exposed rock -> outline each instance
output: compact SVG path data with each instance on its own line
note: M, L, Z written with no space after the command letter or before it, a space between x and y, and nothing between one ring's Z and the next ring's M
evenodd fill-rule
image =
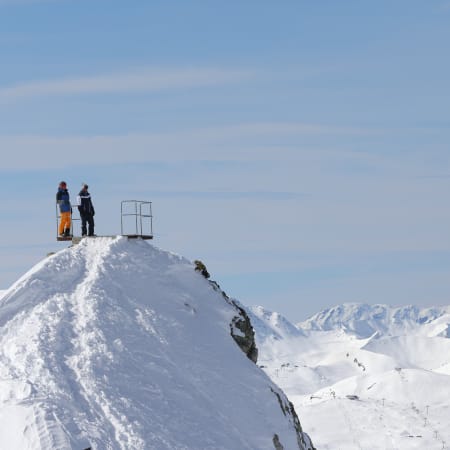
M245 310L232 300L229 302L235 307L238 312L238 315L234 316L230 325L230 329L231 335L236 342L249 359L253 361L256 364L258 356L258 351L255 340L255 334L249 318Z
M236 309L237 315L233 317L230 326L230 334L241 349L247 356L252 361L257 364L258 350L256 346L255 333L249 317L247 313L237 300L232 299L221 289L219 284L213 280L209 280L210 284L215 291L220 292L225 300ZM293 426L296 432L298 447L301 450L316 450L307 434L303 432L301 425L293 404L287 398L281 390L276 391L271 388L271 390L278 400L281 409L283 413ZM205 265L199 260L195 261L196 266L195 270L200 272L206 278L210 277ZM275 433L273 437L273 443L275 450L284 450L284 447L280 441L279 436Z
M285 395L281 390L277 392L271 388L271 390L278 400L281 409L283 413L293 425L296 431L299 449L316 450L312 443L307 434L303 432L300 421L298 417L293 404L289 401ZM274 437L274 443L276 450L277 448L275 442L275 435Z
M273 438L273 442L275 449L276 450L284 450L284 448L282 444L281 444L279 440L279 436L276 434L274 434Z
M195 270L199 272L207 279L211 278L210 277L210 275L206 268L205 264L201 261L199 260L195 260L194 262L195 266Z
M255 333L249 317L245 309L240 306L236 300L230 299L226 293L222 290L217 282L211 280L210 283L215 290L221 293L225 300L236 309L238 314L234 316L230 324L230 334L238 345L248 358L256 364L258 356L258 350L256 346Z
M213 280L208 280L213 289L221 294L226 301L236 309L237 313L233 318L230 324L230 334L238 345L248 358L256 364L258 356L258 352L255 339L255 333L249 317L245 309L240 306L236 300L233 300L222 290L217 282ZM196 271L200 272L207 280L210 276L204 263L199 260L194 261Z

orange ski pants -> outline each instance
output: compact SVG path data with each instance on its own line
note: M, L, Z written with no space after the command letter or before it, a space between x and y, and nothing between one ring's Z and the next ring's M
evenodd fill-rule
M66 229L70 230L71 222L71 213L69 212L61 212L60 215L59 234L63 234L65 230Z

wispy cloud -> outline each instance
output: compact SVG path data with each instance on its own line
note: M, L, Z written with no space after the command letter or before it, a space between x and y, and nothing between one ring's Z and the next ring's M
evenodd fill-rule
M153 197L158 198L194 199L203 201L204 200L230 200L234 201L239 200L263 200L267 201L288 200L293 200L301 198L306 194L294 192L262 191L216 191L218 190L210 191L158 191L152 190Z
M145 67L125 72L121 72L99 75L76 77L58 78L40 81L30 81L0 88L0 100L9 101L34 97L91 94L116 94L153 92L163 90L193 88L205 86L211 86L238 82L251 78L252 72L240 70L209 68L159 69Z
M60 158L61 152L65 154L75 154L81 149L89 154L89 164L104 164L105 160L110 164L116 164L145 162L204 161L254 161L256 156L259 161L267 161L278 160L281 154L285 160L297 160L302 151L294 142L283 146L269 145L266 141L268 136L278 138L288 135L292 137L307 135L327 135L346 134L352 136L359 133L368 133L369 130L353 128L297 123L252 123L172 132L116 135L80 136L0 136L0 149L8 149L2 160L2 169L14 169L18 168L31 169L64 167L68 164L73 165L72 161ZM364 154L344 151L338 153L360 159Z
M442 174L423 175L418 176L417 178L422 179L431 179L442 180L446 180L450 179L450 174L445 174L440 173Z
M50 2L54 3L59 2L66 1L68 0L0 0L0 6L5 5L23 5L39 3L50 3Z
M259 122L257 123L248 123L218 127L212 127L207 130L198 130L191 133L194 137L197 132L205 137L209 135L216 137L220 136L225 139L228 136L237 136L242 137L248 136L287 135L295 135L318 134L322 135L326 134L337 135L365 135L369 134L373 135L381 132L379 130L356 127L333 126L333 125L298 122Z

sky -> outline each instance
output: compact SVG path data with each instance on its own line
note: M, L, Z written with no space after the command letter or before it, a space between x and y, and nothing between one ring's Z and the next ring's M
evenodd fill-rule
M203 261L214 278L229 295L249 305L257 304L286 315L291 321L300 321L325 308L344 302L431 305L450 303L450 84L450 1L367 1L205 1L0 0L0 225L0 289L6 289L46 254L68 245L56 242L55 195L59 181L66 180L74 201L82 182L88 183L96 211L96 234L101 235L120 234L120 201L130 199L153 201L155 246Z

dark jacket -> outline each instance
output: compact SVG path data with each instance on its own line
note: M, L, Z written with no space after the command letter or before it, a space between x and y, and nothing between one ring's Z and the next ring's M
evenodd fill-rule
M67 189L58 188L58 191L56 195L56 201L59 206L61 214L63 212L70 212L71 210L70 198L69 193Z
M95 212L89 192L82 189L79 193L77 198L78 208L79 211L81 216L94 216Z

